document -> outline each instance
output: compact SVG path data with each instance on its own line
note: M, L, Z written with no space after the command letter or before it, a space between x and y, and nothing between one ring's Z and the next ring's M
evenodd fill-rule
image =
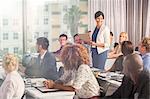
M90 38L89 34L87 33L83 34L78 34L81 40L82 40L86 42L90 42L91 39Z
M31 78L31 83L33 87L43 87L44 86L43 82L47 80L44 78Z

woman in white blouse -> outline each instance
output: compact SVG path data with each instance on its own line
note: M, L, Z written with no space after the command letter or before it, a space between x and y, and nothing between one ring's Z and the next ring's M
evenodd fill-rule
M95 14L95 18L96 26L92 34L91 35L91 47L92 57L92 61L93 67L103 70L104 70L105 64L107 57L107 53L109 49L110 43L110 31L108 27L106 25L105 27L104 20L104 13L100 11L97 11Z
M64 74L60 79L55 82L51 80L45 81L44 83L47 88L54 88L62 90L73 91L75 91L78 98L82 98L97 99L100 94L100 87L98 83L89 66L88 67L89 62L89 58L88 53L85 47L79 44L75 44L77 45L68 45L63 49L61 57L62 61L62 62L64 65Z
M24 82L22 78L18 72L17 72L19 64L17 57L12 54L6 54L3 59L3 63L2 65L6 73L6 77L0 88L0 99L21 99L21 98L23 95L25 87Z

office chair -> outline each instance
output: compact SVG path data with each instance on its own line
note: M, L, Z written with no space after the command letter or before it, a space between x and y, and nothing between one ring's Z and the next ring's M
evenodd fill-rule
M100 79L101 78L96 78L99 84L102 88L102 90L101 88L102 92L100 92L100 97L104 97L105 96L109 86L110 86L110 83L108 81Z

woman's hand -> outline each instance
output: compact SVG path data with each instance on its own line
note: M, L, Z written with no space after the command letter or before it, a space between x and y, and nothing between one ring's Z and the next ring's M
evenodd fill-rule
M91 41L91 45L93 46L97 46L97 44L95 42Z
M92 46L104 48L104 44L102 43L96 43L92 41L90 42Z
M95 46L96 48L97 45L98 44L92 41L90 41L91 46Z
M43 82L45 87L48 88L54 88L54 81L52 80L47 80Z

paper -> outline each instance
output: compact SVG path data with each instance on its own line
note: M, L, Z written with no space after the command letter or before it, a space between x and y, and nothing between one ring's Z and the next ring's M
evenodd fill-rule
M43 87L44 86L43 82L47 80L44 78L31 78L31 82L32 86L37 87Z
M89 42L91 40L89 34L87 33L83 34L78 34L81 40L86 41L84 42Z

